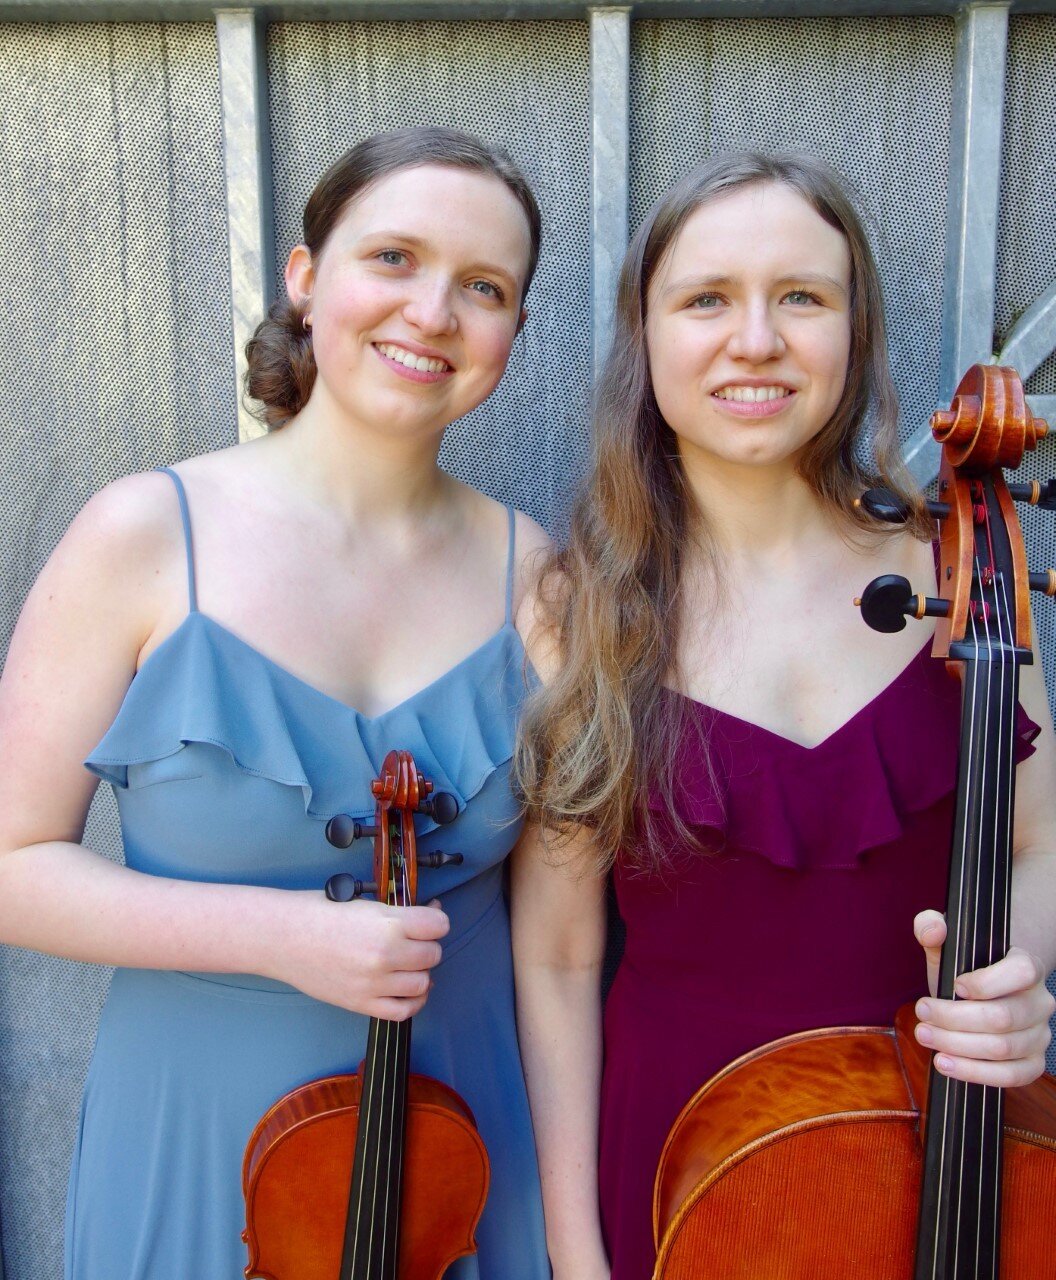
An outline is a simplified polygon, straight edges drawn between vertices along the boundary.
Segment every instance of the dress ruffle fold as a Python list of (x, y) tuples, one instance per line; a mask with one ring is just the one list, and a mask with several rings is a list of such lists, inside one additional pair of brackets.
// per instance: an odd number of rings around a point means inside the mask
[[(684, 726), (676, 763), (673, 802), (677, 815), (709, 849), (756, 852), (777, 866), (797, 870), (837, 870), (855, 867), (869, 851), (898, 840), (912, 815), (928, 809), (955, 791), (960, 733), (960, 686), (930, 654), (930, 646), (921, 651), (885, 690), (817, 746), (810, 749), (759, 726), (674, 693), (684, 704)], [(1034, 753), (1031, 744), (1040, 731), (1020, 705), (1017, 712), (1015, 761)], [(666, 806), (655, 788), (648, 797), (650, 810), (662, 817)]]
[[(351, 807), (343, 779), (375, 775), (387, 751), (425, 740), (415, 753), (416, 764), (437, 789), (453, 793), (461, 809), (513, 754), (515, 713), (525, 691), (525, 660), (515, 628), (505, 626), (459, 664), (402, 703), (376, 717), (368, 717), (297, 678), (205, 614), (191, 613), (146, 661), (134, 679), (110, 729), (85, 762), (88, 769), (119, 788), (129, 786), (129, 767), (171, 757), (191, 743), (209, 744), (224, 750), (239, 771), (302, 790), (306, 814), (324, 820), (341, 811), (362, 819), (373, 814), (373, 801), (365, 795), (360, 807)], [(436, 823), (423, 816), (418, 826), (419, 835), (435, 829)], [(348, 763), (340, 778), (335, 777), (334, 754)]]

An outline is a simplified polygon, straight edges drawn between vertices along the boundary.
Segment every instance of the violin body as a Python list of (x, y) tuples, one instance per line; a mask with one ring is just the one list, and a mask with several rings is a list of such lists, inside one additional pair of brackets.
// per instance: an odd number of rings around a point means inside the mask
[[(315, 1080), (285, 1095), (259, 1120), (247, 1147), (242, 1171), (248, 1219), (256, 1228), (244, 1232), (250, 1259), (245, 1280), (333, 1280), (339, 1274), (364, 1073), (360, 1072)], [(475, 1251), (474, 1231), (482, 1212), (489, 1185), (488, 1159), (471, 1111), (457, 1093), (430, 1077), (415, 1075), (409, 1077), (398, 1280), (439, 1280), (452, 1260)]]
[[(471, 1111), (455, 1091), (440, 1082), (410, 1072), (411, 1020), (370, 1019), (364, 1062), (355, 1074), (330, 1076), (304, 1084), (279, 1099), (258, 1121), (245, 1150), (242, 1179), (247, 1225), (242, 1237), (250, 1249), (245, 1280), (439, 1280), (452, 1260), (476, 1251), (475, 1233), (491, 1181), (489, 1161)], [(407, 751), (390, 750), (371, 789), (376, 802), (373, 824), (362, 823), (343, 813), (328, 822), (325, 837), (337, 848), (347, 848), (357, 839), (373, 837), (374, 882), (364, 882), (344, 872), (332, 876), (325, 886), (327, 899), (342, 904), (368, 893), (396, 908), (415, 904), (419, 864), (432, 867), (461, 862), (462, 855), (437, 852), (418, 858), (413, 816), (423, 812), (442, 825), (457, 817), (457, 800), (447, 793), (436, 793)]]
[[(653, 1220), (658, 1252), (655, 1280), (912, 1280), (923, 1163), (923, 1124), (930, 1054), (913, 1038), (914, 1015), (907, 1005), (891, 1028), (853, 1027), (798, 1033), (746, 1054), (708, 1081), (685, 1107), (665, 1143), (655, 1185)], [(1046, 1075), (1026, 1088), (1005, 1090), (1005, 1111), (1001, 1275), (1007, 1280), (1042, 1280), (1053, 1273), (1051, 1234), (1041, 1224), (1056, 1222), (1056, 1080)]]

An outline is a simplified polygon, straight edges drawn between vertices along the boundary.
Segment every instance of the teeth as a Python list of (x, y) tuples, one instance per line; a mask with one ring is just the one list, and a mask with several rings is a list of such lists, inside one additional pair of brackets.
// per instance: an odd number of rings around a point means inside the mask
[(738, 402), (759, 403), (786, 397), (790, 394), (789, 389), (783, 386), (768, 386), (758, 387), (736, 386), (729, 386), (718, 389), (714, 394), (719, 398)]
[(419, 356), (393, 344), (378, 344), (379, 351), (388, 358), (393, 360), (409, 368), (419, 371), (437, 373), (448, 371), (450, 367), (446, 361)]

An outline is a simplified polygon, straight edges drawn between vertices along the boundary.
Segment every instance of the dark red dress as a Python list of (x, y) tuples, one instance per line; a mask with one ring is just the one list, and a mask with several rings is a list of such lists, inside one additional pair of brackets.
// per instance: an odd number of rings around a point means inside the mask
[[(944, 907), (959, 737), (960, 685), (930, 653), (930, 642), (877, 697), (814, 749), (724, 713), (689, 702), (689, 723), (679, 752), (677, 805), (685, 822), (718, 851), (711, 856), (687, 853), (664, 878), (616, 865), (615, 883), (627, 946), (605, 1010), (605, 1059), (601, 1108), (600, 1188), (603, 1226), (616, 1280), (649, 1280), (654, 1260), (651, 1214), (653, 1180), (666, 1135), (685, 1102), (716, 1071), (751, 1048), (796, 1031), (829, 1025), (890, 1023), (897, 1006), (926, 992), (925, 958), (912, 933), (912, 916), (926, 907)], [(1038, 727), (1019, 709), (1017, 760), (1030, 755)], [(705, 767), (701, 728), (707, 738), (715, 779)]]

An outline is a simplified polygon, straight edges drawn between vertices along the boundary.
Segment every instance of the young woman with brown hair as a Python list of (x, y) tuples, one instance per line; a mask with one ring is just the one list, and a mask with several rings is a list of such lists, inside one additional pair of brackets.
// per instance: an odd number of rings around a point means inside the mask
[[(959, 691), (916, 627), (894, 636), (870, 632), (850, 602), (876, 574), (898, 572), (924, 587), (936, 571), (926, 523), (895, 530), (874, 523), (852, 503), (872, 483), (907, 488), (895, 459), (897, 403), (888, 368), (879, 279), (861, 223), (834, 173), (811, 157), (739, 153), (713, 158), (661, 199), (634, 238), (621, 273), (615, 340), (597, 398), (594, 465), (574, 515), (568, 548), (552, 556), (536, 604), (542, 624), (532, 652), (546, 685), (526, 710), (518, 765), (530, 812), (549, 838), (526, 837), (514, 861), (513, 901), (519, 1023), (539, 1151), (554, 1279), (644, 1279), (652, 1273), (651, 1189), (664, 1139), (684, 1103), (712, 1073), (750, 1048), (809, 1026), (890, 1022), (898, 1004), (925, 994), (924, 948), (932, 968), (946, 928), (933, 907), (944, 902), (959, 732)], [(939, 1051), (938, 1070), (987, 1083), (1020, 1084), (1042, 1072), (1052, 1002), (1043, 981), (1056, 959), (1056, 814), (1051, 783), (1056, 756), (1044, 684), (1039, 668), (1026, 668), (1019, 722), (1013, 949), (1001, 963), (963, 978), (960, 1002), (921, 1001), (921, 1040)], [(627, 943), (601, 1022), (599, 980), (604, 944), (604, 874), (612, 870)], [(868, 434), (875, 463), (862, 461)]]
[[(237, 1280), (245, 1266), (242, 1153), (258, 1117), (293, 1086), (355, 1068), (363, 1056), (368, 1018), (415, 1019), (411, 1066), (454, 1087), (472, 1108), (491, 1158), (491, 1193), (477, 1232), (480, 1252), (453, 1265), (449, 1277), (542, 1280), (548, 1275), (535, 1157), (517, 1046), (502, 864), (519, 828), (508, 775), (523, 682), (523, 652), (515, 623), (524, 557), (544, 540), (534, 524), (446, 475), (436, 462), (445, 429), (492, 393), (509, 358), (538, 254), (541, 216), (525, 180), (506, 154), (450, 129), (415, 129), (366, 139), (323, 175), (305, 210), (305, 236), (286, 266), (287, 293), (251, 343), (249, 384), (273, 429), (265, 439), (109, 485), (77, 518), (26, 601), (0, 692), (0, 934), (6, 942), (116, 967), (89, 1073), (67, 1207), (67, 1280)], [(323, 835), (332, 814), (374, 815), (370, 781), (392, 748), (410, 750), (423, 774), (458, 800), (459, 815), (444, 838), (465, 855), (462, 866), (422, 872), (419, 907), (327, 902), (322, 885), (333, 872), (364, 869)], [(127, 865), (117, 866), (80, 844), (88, 806), (100, 776), (116, 786)], [(437, 847), (436, 823), (419, 819), (422, 853)]]

